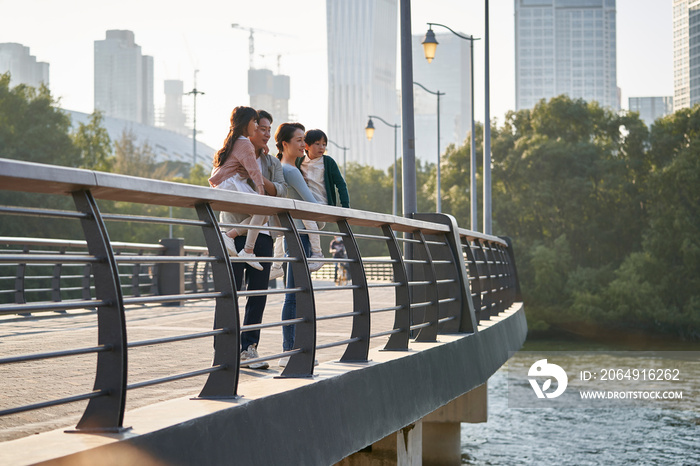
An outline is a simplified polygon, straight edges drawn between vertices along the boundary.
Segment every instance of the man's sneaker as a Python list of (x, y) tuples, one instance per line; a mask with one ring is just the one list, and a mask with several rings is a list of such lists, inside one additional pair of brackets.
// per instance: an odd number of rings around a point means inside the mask
[[(310, 272), (314, 272), (318, 270), (323, 267), (324, 263), (322, 262), (308, 262), (309, 266), (309, 270)], [(323, 259), (324, 257), (322, 253), (312, 253), (312, 254), (309, 259)]]
[(269, 280), (273, 280), (281, 277), (285, 274), (284, 273), (283, 269), (280, 263), (275, 263), (271, 266), (270, 271), (270, 273)]
[(241, 352), (240, 359), (241, 361), (240, 366), (244, 368), (257, 369), (265, 369), (269, 368), (269, 363), (265, 361), (249, 364), (244, 361), (260, 358), (256, 348), (257, 344), (253, 344), (248, 347), (248, 349)]
[(227, 232), (222, 232), (222, 234), (225, 246), (228, 252), (231, 257), (235, 257), (239, 255), (238, 254), (236, 248), (234, 239), (230, 237), (225, 233)]
[[(244, 251), (246, 250), (240, 250), (242, 251), (238, 252), (238, 257), (245, 258), (256, 258), (257, 256), (253, 253), (248, 253)], [(261, 271), (263, 270), (263, 266), (258, 262), (253, 260), (250, 260), (245, 262), (254, 268)]]
[(249, 364), (245, 362), (249, 359), (252, 359), (249, 354), (248, 350), (243, 350), (240, 354), (240, 367), (244, 368), (248, 368)]

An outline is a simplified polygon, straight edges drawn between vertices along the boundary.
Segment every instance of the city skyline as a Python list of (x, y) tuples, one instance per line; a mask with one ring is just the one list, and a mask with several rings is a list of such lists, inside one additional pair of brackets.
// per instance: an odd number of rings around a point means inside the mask
[[(233, 22), (262, 31), (256, 37), (256, 66), (277, 70), (278, 54), (281, 72), (291, 77), (290, 115), (310, 127), (327, 128), (326, 0), (300, 1), (299, 17), (291, 17), (289, 8), (277, 0), (268, 1), (264, 15), (256, 8), (245, 8), (218, 1), (202, 0), (195, 10), (188, 10), (189, 4), (181, 1), (143, 3), (126, 0), (118, 5), (100, 5), (81, 0), (63, 2), (59, 5), (38, 0), (0, 0), (0, 9), (10, 13), (0, 17), (0, 42), (18, 42), (28, 47), (37, 60), (50, 63), (51, 91), (64, 108), (85, 112), (93, 111), (92, 46), (109, 29), (125, 29), (134, 31), (145, 55), (154, 56), (156, 108), (163, 107), (163, 82), (170, 79), (183, 80), (186, 93), (193, 87), (192, 77), (195, 69), (199, 70), (197, 88), (205, 93), (197, 102), (198, 139), (217, 149), (225, 137), (231, 110), (235, 105), (247, 105), (248, 33), (230, 28)], [(617, 0), (618, 85), (621, 89), (623, 108), (630, 97), (673, 95), (672, 2)], [(491, 117), (502, 124), (506, 111), (515, 109), (513, 0), (490, 2), (490, 57)], [(412, 2), (412, 34), (423, 35), (429, 22), (439, 22), (476, 37), (484, 37), (484, 3), (449, 0)], [(475, 118), (483, 122), (484, 90), (483, 44), (478, 41), (475, 48)], [(81, 11), (81, 15), (66, 15), (66, 10)], [(191, 109), (191, 98), (185, 96), (183, 103)], [(338, 155), (338, 151), (329, 149), (331, 155)]]

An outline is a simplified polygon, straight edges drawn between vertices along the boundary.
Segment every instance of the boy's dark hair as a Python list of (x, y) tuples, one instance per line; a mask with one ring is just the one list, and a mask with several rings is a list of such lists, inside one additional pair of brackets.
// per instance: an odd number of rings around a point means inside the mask
[(326, 144), (328, 143), (328, 139), (326, 135), (322, 130), (318, 129), (313, 129), (306, 132), (304, 140), (305, 144), (311, 145), (318, 141), (323, 139)]
[(272, 115), (268, 112), (264, 110), (258, 110), (258, 114), (259, 118), (260, 119), (264, 118), (269, 120), (270, 123), (274, 122), (273, 121)]

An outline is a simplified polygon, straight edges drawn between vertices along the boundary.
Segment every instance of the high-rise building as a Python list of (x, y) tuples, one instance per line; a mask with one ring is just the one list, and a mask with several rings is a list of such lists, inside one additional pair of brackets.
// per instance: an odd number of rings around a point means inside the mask
[[(425, 58), (422, 42), (423, 35), (414, 35), (412, 40), (413, 56), (413, 73), (414, 81), (421, 84), (431, 91), (445, 93), (440, 99), (440, 150), (442, 154), (450, 143), (462, 145), (471, 129), (471, 49), (471, 41), (462, 39), (451, 33), (435, 35), (439, 44), (435, 58), (429, 64)], [(415, 86), (414, 91), (415, 149), (416, 156), (431, 163), (437, 163), (437, 96)]]
[[(273, 138), (277, 127), (282, 123), (289, 120), (290, 76), (279, 74), (274, 74), (270, 69), (248, 69), (248, 91), (250, 99), (250, 106), (258, 110), (266, 110), (272, 115), (273, 120), (271, 131)], [(270, 144), (274, 145), (274, 141), (271, 137)]]
[(640, 117), (645, 123), (647, 126), (651, 126), (656, 119), (672, 113), (673, 111), (673, 97), (669, 96), (658, 96), (654, 97), (629, 97), (629, 110), (639, 113)]
[(572, 98), (582, 98), (616, 110), (620, 108), (616, 76), (616, 0), (515, 0), (515, 59), (516, 81), (516, 109), (532, 108), (539, 100), (565, 94)]
[[(328, 70), (328, 137), (337, 144), (348, 147), (347, 160), (386, 169), (394, 163), (394, 129), (375, 120), (376, 131), (371, 142), (366, 139), (365, 130), (369, 115), (376, 115), (392, 124), (401, 125), (396, 85), (397, 33), (397, 0), (326, 0), (327, 22)], [(400, 159), (401, 133), (397, 134), (397, 152)], [(336, 148), (328, 146), (332, 155)]]
[(162, 126), (166, 129), (173, 131), (179, 134), (190, 134), (191, 130), (186, 126), (187, 118), (183, 108), (184, 83), (180, 80), (165, 80), (164, 84), (165, 102), (162, 115)]
[(35, 87), (39, 87), (42, 83), (49, 86), (49, 64), (44, 62), (37, 62), (36, 56), (30, 55), (30, 48), (17, 43), (0, 43), (0, 74), (10, 72), (10, 86), (13, 87), (19, 84), (23, 84)]
[(105, 40), (95, 40), (94, 45), (94, 101), (95, 109), (103, 112), (107, 116), (152, 125), (154, 124), (153, 71), (153, 57), (142, 55), (140, 46), (135, 43), (133, 31), (124, 30), (107, 30)]
[(674, 82), (674, 88), (673, 107), (674, 111), (693, 106), (700, 101), (700, 0), (674, 0), (673, 5)]

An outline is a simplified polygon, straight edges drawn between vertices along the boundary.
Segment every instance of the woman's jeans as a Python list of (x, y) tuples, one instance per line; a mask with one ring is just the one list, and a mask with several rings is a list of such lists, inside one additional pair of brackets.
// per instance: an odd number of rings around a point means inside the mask
[[(296, 318), (296, 292), (286, 294), (281, 316), (282, 320), (288, 320)], [(295, 332), (295, 325), (287, 325), (282, 327), (283, 337), (283, 351), (289, 351), (294, 348)], [(286, 287), (290, 289), (295, 287), (292, 263), (287, 263), (287, 282)], [(311, 253), (310, 241), (307, 234), (301, 234), (300, 237), (306, 257), (310, 257)], [(288, 249), (285, 239), (285, 255), (288, 255)]]

